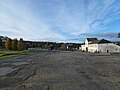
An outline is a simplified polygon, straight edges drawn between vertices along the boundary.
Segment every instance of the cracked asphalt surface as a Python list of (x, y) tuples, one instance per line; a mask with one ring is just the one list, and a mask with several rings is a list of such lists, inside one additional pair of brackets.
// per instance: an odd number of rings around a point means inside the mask
[(0, 90), (120, 90), (120, 57), (118, 56), (112, 56), (108, 54), (98, 54), (82, 52), (74, 51), (38, 51), (40, 52), (29, 53), (31, 54), (21, 56), (13, 57), (8, 59), (2, 60), (0, 60), (0, 68), (9, 67), (11, 67), (13, 70), (5, 75), (1, 74), (0, 79)]

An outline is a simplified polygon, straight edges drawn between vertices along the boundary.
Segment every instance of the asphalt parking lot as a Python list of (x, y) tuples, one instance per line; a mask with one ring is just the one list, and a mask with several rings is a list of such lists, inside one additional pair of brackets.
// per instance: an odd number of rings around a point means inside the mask
[(25, 55), (14, 57), (8, 59), (2, 60), (0, 60), (0, 90), (120, 90), (120, 57), (118, 56), (114, 56), (107, 54), (100, 54), (90, 53), (75, 51), (39, 51), (41, 52), (36, 52)]

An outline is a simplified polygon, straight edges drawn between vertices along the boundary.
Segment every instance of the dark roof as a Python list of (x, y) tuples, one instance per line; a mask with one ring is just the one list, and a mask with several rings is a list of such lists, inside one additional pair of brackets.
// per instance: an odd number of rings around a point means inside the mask
[(95, 40), (90, 43), (91, 44), (97, 44), (101, 41), (99, 40)]
[(90, 43), (93, 44), (100, 44), (107, 43), (111, 43), (113, 42), (103, 39), (101, 40), (95, 40)]
[(88, 42), (89, 41), (99, 40), (97, 38), (87, 38)]
[(113, 43), (120, 46), (120, 41), (114, 41)]
[(113, 41), (113, 43), (120, 43), (120, 41)]

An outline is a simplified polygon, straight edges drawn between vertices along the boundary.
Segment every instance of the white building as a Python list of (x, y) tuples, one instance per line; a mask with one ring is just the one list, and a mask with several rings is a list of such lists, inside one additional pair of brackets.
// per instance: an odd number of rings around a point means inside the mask
[(91, 52), (108, 52), (106, 53), (113, 52), (120, 52), (120, 46), (116, 45), (109, 41), (104, 39), (100, 40), (99, 40), (96, 38), (87, 38), (85, 41), (85, 45), (82, 45), (81, 48), (82, 51)]

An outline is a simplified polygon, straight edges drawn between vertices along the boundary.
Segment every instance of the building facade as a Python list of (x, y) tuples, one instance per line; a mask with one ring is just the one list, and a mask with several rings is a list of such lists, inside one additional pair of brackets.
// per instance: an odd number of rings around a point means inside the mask
[(91, 52), (107, 52), (105, 53), (114, 52), (120, 52), (120, 46), (117, 45), (109, 41), (104, 39), (100, 40), (99, 40), (95, 38), (87, 38), (85, 41), (85, 45), (82, 45), (81, 48), (82, 51)]

